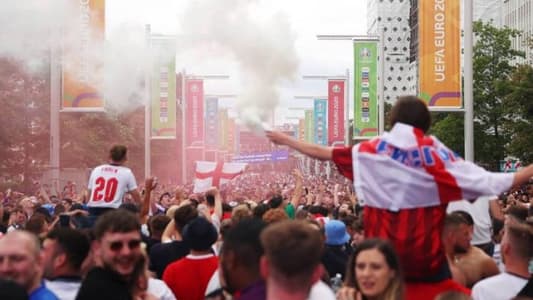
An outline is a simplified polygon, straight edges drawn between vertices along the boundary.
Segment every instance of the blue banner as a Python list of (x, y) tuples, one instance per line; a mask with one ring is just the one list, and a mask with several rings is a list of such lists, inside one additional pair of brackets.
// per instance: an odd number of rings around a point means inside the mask
[(327, 122), (326, 124), (327, 116), (327, 99), (315, 99), (314, 102), (314, 143), (322, 145), (327, 145)]
[(289, 159), (289, 154), (288, 150), (275, 150), (277, 151), (267, 152), (255, 153), (251, 154), (236, 156), (233, 157), (232, 162), (237, 162), (254, 163), (272, 161), (281, 161)]

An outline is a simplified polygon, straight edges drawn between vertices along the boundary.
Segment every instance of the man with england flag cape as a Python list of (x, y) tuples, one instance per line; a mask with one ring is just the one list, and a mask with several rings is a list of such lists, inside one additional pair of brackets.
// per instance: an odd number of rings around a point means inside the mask
[(455, 290), (468, 293), (468, 290), (451, 280), (451, 273), (443, 249), (441, 236), (447, 203), (463, 199), (475, 199), (483, 195), (492, 195), (501, 193), (526, 182), (533, 176), (533, 164), (515, 173), (495, 173), (487, 171), (471, 162), (462, 159), (433, 136), (425, 136), (431, 124), (431, 117), (426, 104), (415, 96), (404, 96), (399, 98), (392, 109), (391, 118), (392, 130), (379, 137), (348, 147), (333, 148), (299, 141), (277, 131), (267, 131), (266, 135), (274, 143), (288, 146), (313, 158), (324, 160), (332, 160), (343, 175), (352, 180), (357, 196), (364, 208), (363, 219), (366, 238), (381, 238), (389, 240), (393, 243), (401, 261), (407, 285), (406, 299), (432, 299), (442, 291)]

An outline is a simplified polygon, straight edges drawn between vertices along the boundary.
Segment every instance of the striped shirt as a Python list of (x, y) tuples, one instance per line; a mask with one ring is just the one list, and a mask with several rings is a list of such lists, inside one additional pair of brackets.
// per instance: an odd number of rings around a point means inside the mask
[(342, 174), (353, 181), (357, 196), (364, 208), (365, 236), (388, 239), (394, 244), (403, 266), (407, 281), (438, 281), (447, 268), (441, 237), (447, 204), (461, 199), (474, 199), (482, 195), (499, 194), (512, 186), (513, 174), (493, 173), (462, 159), (433, 136), (425, 136), (423, 131), (405, 124), (397, 123), (391, 131), (377, 138), (349, 147), (333, 149), (333, 160)]

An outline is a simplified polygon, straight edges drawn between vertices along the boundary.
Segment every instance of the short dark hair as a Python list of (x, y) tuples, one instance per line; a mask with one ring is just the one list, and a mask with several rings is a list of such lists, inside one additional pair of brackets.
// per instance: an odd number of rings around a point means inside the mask
[(511, 222), (506, 222), (505, 227), (506, 233), (508, 236), (509, 242), (515, 255), (521, 258), (522, 260), (527, 261), (533, 256), (533, 247), (531, 246), (533, 243), (533, 226), (526, 223), (518, 222)]
[(465, 218), (465, 215), (457, 212), (459, 211), (455, 211), (451, 213), (450, 213), (445, 216), (444, 223), (444, 230), (450, 230), (453, 228), (457, 228), (460, 224), (470, 225), (469, 221)]
[(261, 243), (264, 249), (266, 257), (272, 267), (272, 275), (277, 279), (278, 283), (283, 285), (288, 289), (301, 289), (311, 285), (311, 275), (316, 267), (320, 264), (320, 260), (324, 249), (324, 244), (319, 232), (308, 223), (304, 221), (286, 220), (269, 225), (260, 235)]
[(431, 115), (427, 106), (425, 102), (419, 98), (412, 95), (406, 96), (400, 96), (394, 105), (391, 112), (390, 119), (391, 126), (393, 126), (397, 123), (403, 123), (412, 126), (421, 130), (425, 133), (428, 131), (431, 125)]
[(262, 216), (269, 210), (269, 206), (267, 204), (261, 203), (260, 202), (253, 210), (253, 214), (255, 218), (262, 219)]
[(223, 240), (222, 249), (221, 253), (233, 252), (238, 259), (239, 264), (258, 273), (259, 273), (259, 261), (264, 252), (260, 239), (260, 235), (266, 225), (263, 221), (255, 218), (251, 218), (249, 219), (244, 219), (231, 227), (224, 233)]
[(62, 251), (66, 254), (68, 264), (76, 270), (80, 269), (83, 262), (89, 253), (90, 247), (89, 237), (80, 231), (70, 228), (62, 227), (60, 228), (56, 228), (51, 231), (46, 235), (46, 239), (54, 240), (58, 245)]
[(269, 204), (271, 208), (276, 208), (280, 207), (283, 201), (283, 197), (281, 195), (277, 194), (278, 195), (275, 195), (270, 199)]
[(153, 234), (155, 233), (159, 234), (163, 232), (170, 221), (171, 219), (166, 215), (162, 214), (158, 214), (150, 218), (148, 223), (149, 225), (149, 230), (151, 235), (155, 235)]
[(474, 220), (472, 216), (467, 212), (462, 210), (456, 210), (458, 211), (453, 211), (452, 214), (456, 214), (459, 215), (464, 218), (465, 222), (464, 223), (470, 226), (473, 226), (474, 224)]
[(175, 211), (174, 215), (174, 219), (176, 230), (180, 233), (182, 233), (183, 229), (189, 222), (198, 217), (198, 212), (196, 208), (192, 205), (188, 204), (180, 207)]
[(96, 222), (94, 229), (95, 240), (100, 240), (107, 232), (116, 233), (127, 233), (133, 231), (140, 231), (141, 227), (140, 221), (137, 216), (133, 213), (127, 210), (123, 209), (114, 209), (107, 212), (100, 216)]
[(215, 196), (211, 194), (206, 194), (205, 197), (206, 201), (209, 206), (214, 206), (215, 204)]
[(169, 196), (167, 197), (171, 198), (171, 194), (168, 192), (164, 192), (164, 193), (160, 195), (159, 200), (159, 202), (161, 202), (164, 196)]
[(122, 162), (126, 157), (127, 151), (127, 147), (124, 145), (115, 145), (110, 149), (109, 154), (111, 159), (115, 162)]

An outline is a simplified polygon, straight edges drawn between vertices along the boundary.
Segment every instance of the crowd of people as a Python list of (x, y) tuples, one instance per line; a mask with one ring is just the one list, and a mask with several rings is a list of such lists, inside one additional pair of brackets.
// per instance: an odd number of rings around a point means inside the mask
[(280, 132), (268, 131), (267, 136), (273, 143), (292, 148), (316, 159), (333, 161), (338, 171), (332, 176), (305, 176), (298, 168), (289, 173), (283, 171), (247, 172), (221, 187), (214, 187), (203, 193), (193, 193), (192, 185), (172, 187), (160, 185), (154, 177), (139, 185), (127, 164), (127, 147), (118, 145), (110, 149), (109, 162), (93, 169), (86, 189), (76, 193), (71, 184), (60, 191), (48, 192), (43, 187), (29, 193), (8, 190), (1, 194), (0, 217), (0, 299), (191, 299), (385, 299), (533, 299), (533, 224), (531, 204), (533, 200), (533, 166), (508, 174), (491, 173), (457, 157), (435, 138), (424, 135), (430, 125), (426, 105), (414, 97), (399, 98), (391, 114), (393, 129), (381, 137), (346, 148), (330, 148), (297, 141)]

